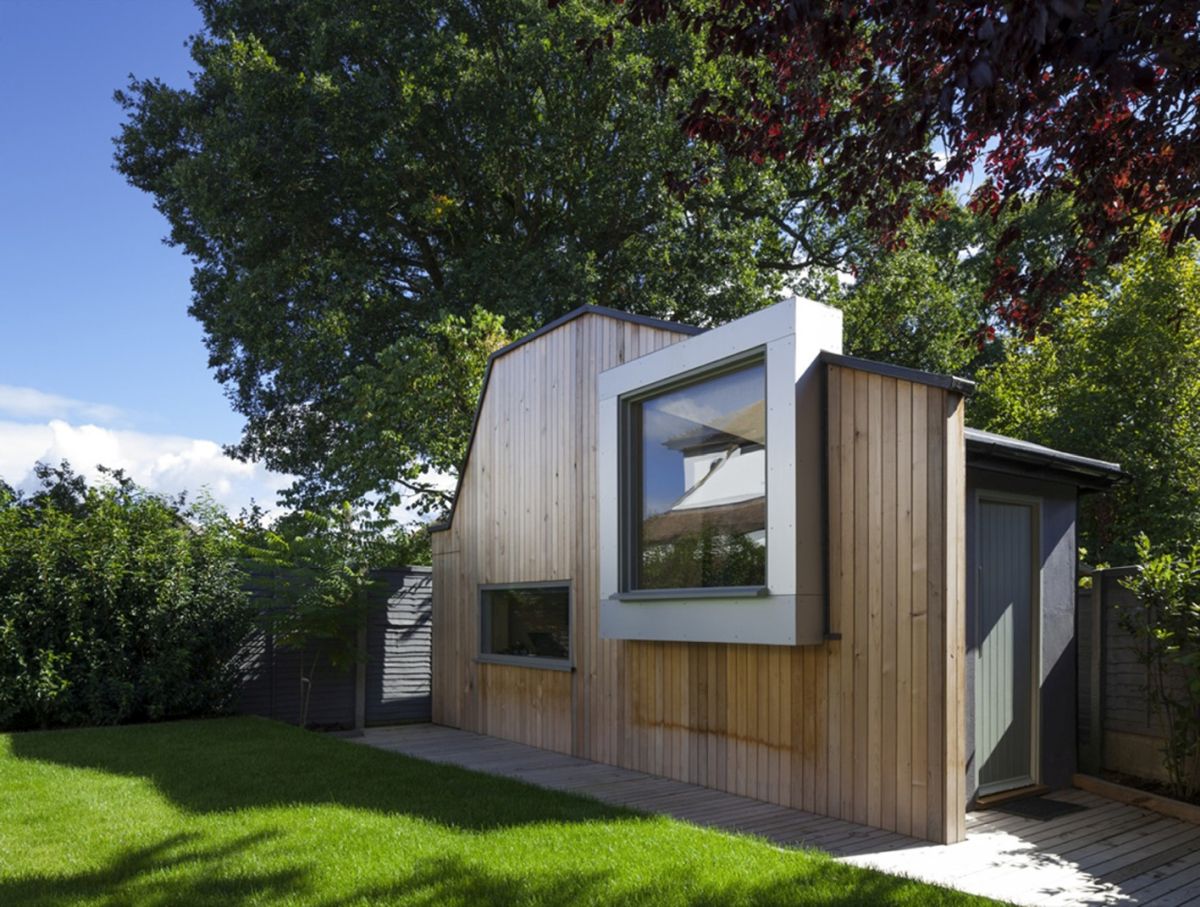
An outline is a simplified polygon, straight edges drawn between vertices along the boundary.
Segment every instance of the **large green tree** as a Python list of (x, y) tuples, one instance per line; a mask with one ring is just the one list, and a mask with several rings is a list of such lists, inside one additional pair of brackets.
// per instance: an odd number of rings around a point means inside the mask
[[(922, 197), (922, 207), (937, 213), (931, 218), (911, 216), (902, 223), (892, 241), (883, 241), (865, 222), (865, 212), (855, 211), (841, 226), (847, 238), (838, 269), (810, 269), (798, 289), (843, 310), (845, 350), (852, 355), (935, 372), (974, 378), (978, 371), (1020, 348), (1002, 341), (1013, 332), (996, 312), (995, 284), (997, 271), (1012, 267), (1036, 269), (1050, 267), (1076, 239), (1069, 201), (1061, 196), (995, 218), (974, 212), (949, 194)], [(1045, 302), (1041, 332), (1050, 333), (1058, 316), (1057, 300)], [(1003, 260), (990, 253), (999, 234), (1016, 233)]]
[(1086, 499), (1085, 544), (1100, 561), (1129, 562), (1136, 558), (1135, 543), (1141, 531), (1167, 549), (1200, 538), (1200, 249), (1190, 242), (1172, 256), (1151, 235), (1121, 267), (1060, 303), (1053, 331), (1028, 343), (1012, 338), (1003, 361), (980, 372), (979, 390), (968, 411), (969, 418), (982, 427), (1083, 454), (1119, 462), (1132, 476), (1132, 481), (1109, 494)]
[(981, 222), (949, 198), (943, 202), (943, 217), (930, 223), (911, 217), (901, 228), (902, 242), (895, 248), (874, 240), (869, 230), (861, 230), (839, 273), (826, 277), (826, 291), (813, 294), (843, 310), (845, 350), (852, 355), (935, 372), (960, 375), (970, 375), (981, 353), (975, 337), (986, 316), (983, 297), (986, 269), (978, 262)]
[(301, 477), (296, 496), (305, 503), (392, 491), (396, 481), (424, 493), (431, 506), (444, 500), (428, 472), (453, 470), (462, 452), (474, 394), (485, 355), (505, 338), (587, 302), (698, 322), (722, 321), (769, 302), (790, 270), (837, 261), (842, 237), (812, 220), (812, 199), (822, 190), (803, 167), (778, 168), (726, 161), (680, 132), (677, 119), (695, 90), (722, 83), (721, 64), (706, 61), (698, 38), (675, 27), (620, 32), (589, 56), (576, 49), (606, 35), (616, 12), (602, 0), (565, 3), (552, 11), (543, 0), (417, 0), (383, 4), (361, 0), (200, 0), (205, 29), (190, 40), (197, 71), (182, 90), (153, 79), (134, 79), (117, 97), (128, 116), (117, 139), (117, 167), (132, 184), (150, 193), (170, 224), (170, 240), (195, 260), (191, 312), (203, 326), (212, 368), (246, 423), (235, 453)]

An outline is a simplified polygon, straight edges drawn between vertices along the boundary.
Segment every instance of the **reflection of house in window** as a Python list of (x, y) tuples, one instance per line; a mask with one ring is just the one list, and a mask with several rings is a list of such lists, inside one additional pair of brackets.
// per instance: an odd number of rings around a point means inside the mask
[(757, 586), (765, 584), (766, 550), (765, 366), (761, 363), (727, 372), (639, 402), (642, 437), (640, 471), (642, 502), (637, 587), (646, 589)]

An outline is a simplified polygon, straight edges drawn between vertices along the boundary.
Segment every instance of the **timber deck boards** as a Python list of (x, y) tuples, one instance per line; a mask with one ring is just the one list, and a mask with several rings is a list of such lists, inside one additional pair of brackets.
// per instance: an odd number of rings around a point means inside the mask
[(427, 724), (368, 729), (356, 742), (394, 752), (593, 797), (604, 802), (671, 816), (694, 824), (757, 835), (782, 846), (816, 847), (855, 865), (867, 866), (1017, 903), (1031, 905), (1138, 904), (1162, 906), (1200, 903), (1200, 827), (1078, 790), (1056, 791), (1050, 797), (1089, 808), (1045, 822), (988, 809), (967, 814), (967, 841), (953, 845), (937, 845), (848, 822), (465, 731)]

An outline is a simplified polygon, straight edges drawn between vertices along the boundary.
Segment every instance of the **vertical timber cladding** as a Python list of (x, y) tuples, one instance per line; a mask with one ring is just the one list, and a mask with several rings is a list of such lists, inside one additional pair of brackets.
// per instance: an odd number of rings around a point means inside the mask
[(632, 768), (940, 842), (956, 842), (965, 836), (964, 734), (965, 472), (962, 396), (957, 392), (850, 368), (829, 365), (828, 465), (831, 632), (842, 636), (817, 647), (624, 642), (620, 686), (627, 719), (620, 763)]
[[(619, 762), (622, 717), (618, 690), (620, 643), (599, 640), (596, 483), (597, 376), (600, 372), (690, 336), (678, 331), (586, 313), (494, 359), (450, 528), (433, 534), (434, 592), (434, 670), (433, 715), (436, 722), (610, 763)], [(572, 583), (571, 641), (574, 672), (475, 662), (479, 649), (479, 584), (556, 581)]]
[[(600, 371), (682, 339), (684, 334), (586, 314), (495, 360), (451, 528), (434, 534), (434, 721), (937, 841), (964, 838), (963, 614), (965, 590), (963, 401), (955, 391), (828, 364), (829, 624), (839, 639), (804, 647), (602, 640), (599, 635), (596, 484), (596, 377)], [(571, 580), (573, 673), (478, 663), (478, 583)]]
[(962, 396), (952, 391), (847, 368), (829, 366), (830, 628), (842, 638), (828, 647), (841, 687), (829, 699), (830, 716), (836, 707), (841, 721), (837, 741), (829, 736), (830, 761), (840, 760), (840, 814), (853, 820), (935, 840), (953, 842), (965, 837), (965, 704), (964, 700), (965, 528), (965, 458)]

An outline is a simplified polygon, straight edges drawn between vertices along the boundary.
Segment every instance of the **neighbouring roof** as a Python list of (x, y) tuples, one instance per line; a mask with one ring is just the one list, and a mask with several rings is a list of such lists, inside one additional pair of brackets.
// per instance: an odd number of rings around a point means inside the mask
[(990, 466), (1022, 468), (1034, 476), (1068, 481), (1080, 486), (1097, 490), (1105, 489), (1130, 478), (1119, 464), (1069, 453), (1030, 442), (968, 427), (965, 432), (968, 465), (978, 468), (986, 468)]
[(695, 422), (696, 428), (666, 441), (665, 446), (671, 449), (686, 452), (690, 450), (746, 442), (764, 445), (766, 420), (765, 401), (760, 399), (732, 413), (726, 414), (709, 424)]

